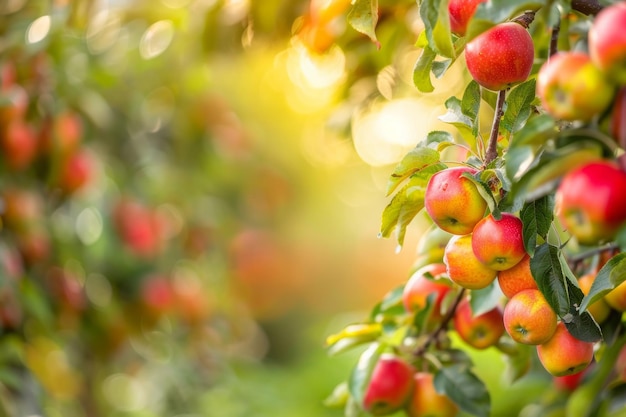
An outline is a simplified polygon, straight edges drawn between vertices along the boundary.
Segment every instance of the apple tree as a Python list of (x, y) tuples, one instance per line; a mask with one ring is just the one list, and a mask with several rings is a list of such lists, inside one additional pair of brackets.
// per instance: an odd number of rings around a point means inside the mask
[[(432, 108), (440, 109), (437, 128), (424, 132), (404, 155), (397, 158), (388, 178), (386, 197), (390, 199), (382, 211), (380, 237), (394, 239), (401, 249), (414, 224), (425, 219), (430, 226), (421, 228), (415, 263), (403, 285), (390, 289), (361, 321), (348, 324), (326, 339), (331, 355), (360, 348), (353, 370), (327, 399), (328, 406), (343, 407), (347, 416), (406, 414), (412, 416), (492, 415), (494, 398), (481, 370), (476, 354), (480, 351), (496, 352), (505, 365), (507, 385), (539, 375), (554, 394), (529, 398), (517, 411), (525, 415), (618, 416), (623, 403), (626, 293), (626, 172), (624, 121), (626, 117), (626, 2), (583, 0), (542, 2), (523, 0), (431, 0), (396, 2), (381, 0), (311, 2), (311, 8), (297, 26), (294, 38), (318, 55), (339, 47), (355, 60), (346, 77), (353, 90), (374, 78), (369, 94), (390, 101), (400, 95), (398, 85), (404, 82), (389, 69), (397, 68), (400, 51), (413, 48), (419, 52), (413, 61), (408, 94), (431, 99)], [(457, 93), (446, 96), (446, 84), (439, 81), (452, 72), (464, 83)], [(345, 19), (349, 29), (337, 29)]]

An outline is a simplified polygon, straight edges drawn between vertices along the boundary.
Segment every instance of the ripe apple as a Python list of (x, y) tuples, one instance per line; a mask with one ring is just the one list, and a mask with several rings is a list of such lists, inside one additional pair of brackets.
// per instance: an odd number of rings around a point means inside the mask
[(462, 236), (456, 235), (449, 240), (444, 251), (444, 262), (446, 266), (448, 277), (454, 282), (464, 288), (469, 289), (481, 289), (490, 285), (496, 279), (497, 271), (487, 266), (477, 259), (472, 248), (472, 234)]
[(37, 154), (37, 138), (35, 132), (31, 126), (20, 119), (17, 119), (12, 121), (4, 128), (0, 135), (0, 145), (2, 150), (3, 158), (7, 166), (14, 170), (21, 170), (29, 167), (34, 160)]
[(626, 280), (618, 285), (612, 290), (606, 294), (605, 293), (604, 299), (609, 306), (618, 311), (622, 312), (626, 311)]
[(457, 307), (453, 320), (454, 327), (460, 337), (468, 344), (476, 349), (485, 349), (496, 344), (505, 331), (503, 320), (503, 314), (500, 308), (497, 307), (482, 314), (475, 316), (472, 311), (470, 303), (468, 299), (464, 299)]
[(496, 220), (491, 213), (475, 225), (472, 236), (472, 247), (477, 259), (494, 270), (503, 271), (511, 268), (521, 261), (526, 254), (524, 246), (522, 233), (523, 225), (522, 221), (517, 217), (510, 213), (502, 213), (501, 220)]
[(519, 292), (509, 299), (504, 308), (503, 319), (504, 327), (513, 340), (522, 344), (537, 345), (547, 342), (554, 334), (557, 324), (557, 316), (540, 291), (536, 289), (528, 289)]
[(478, 5), (487, 0), (450, 0), (448, 4), (448, 8), (451, 32), (460, 37), (465, 35), (468, 23), (473, 16)]
[(582, 380), (586, 373), (586, 369), (577, 373), (561, 376), (553, 376), (553, 382), (555, 386), (558, 390), (571, 392), (575, 390), (580, 384)]
[(472, 181), (462, 176), (465, 172), (474, 175), (478, 170), (467, 167), (451, 167), (435, 173), (430, 179), (426, 188), (424, 202), (425, 209), (435, 224), (447, 232), (458, 235), (463, 235), (471, 233), (476, 223), (484, 217), (487, 204)]
[(555, 54), (541, 66), (537, 78), (536, 91), (544, 109), (557, 118), (570, 121), (577, 120), (588, 121), (606, 109), (611, 103), (614, 93), (614, 88), (604, 75), (593, 63), (587, 53), (574, 51), (563, 51)]
[(619, 84), (626, 84), (626, 34), (623, 29), (626, 24), (626, 4), (622, 2), (606, 7), (597, 14), (588, 35), (588, 45), (590, 56), (594, 63), (614, 81)]
[(404, 407), (413, 391), (414, 383), (414, 368), (404, 360), (398, 356), (390, 353), (384, 353), (380, 357), (374, 367), (363, 398), (363, 409), (369, 413), (375, 415), (387, 415), (399, 410)]
[(428, 296), (434, 294), (434, 302), (431, 319), (436, 322), (442, 320), (441, 307), (442, 301), (451, 288), (451, 283), (448, 279), (445, 264), (440, 263), (423, 266), (413, 273), (405, 285), (402, 297), (403, 304), (407, 312), (412, 313), (420, 310), (426, 307)]
[(141, 285), (139, 297), (141, 303), (150, 319), (157, 319), (172, 311), (175, 303), (175, 298), (173, 289), (170, 281), (167, 277), (157, 274), (145, 277)]
[(603, 161), (592, 162), (567, 173), (562, 180), (556, 192), (555, 211), (562, 224), (568, 231), (581, 245), (593, 245), (612, 240), (618, 230), (626, 221), (626, 173), (619, 168), (615, 162)]
[[(601, 298), (588, 306), (587, 310), (592, 316), (597, 323), (600, 324), (606, 320), (610, 314), (611, 308), (604, 298)], [(588, 294), (597, 274), (595, 273), (588, 273), (578, 278), (578, 284), (584, 295)]]
[(5, 225), (15, 231), (20, 232), (30, 228), (41, 220), (44, 212), (44, 203), (41, 195), (37, 192), (33, 190), (25, 188), (7, 188), (0, 194), (0, 198), (3, 206), (2, 219)]
[(594, 344), (580, 340), (571, 335), (563, 322), (559, 322), (556, 328), (554, 335), (546, 342), (537, 346), (538, 358), (545, 369), (551, 374), (555, 376), (561, 376), (575, 374), (584, 370), (591, 363), (594, 353)]
[(26, 114), (29, 104), (29, 97), (25, 88), (18, 84), (13, 84), (2, 92), (3, 101), (0, 105), (0, 122), (7, 124), (15, 120), (22, 120)]
[(608, 132), (622, 149), (626, 149), (626, 86), (622, 86), (618, 90), (613, 101), (613, 106), (611, 110), (610, 117), (608, 124)]
[(538, 288), (530, 269), (530, 257), (527, 253), (517, 264), (507, 270), (499, 271), (497, 277), (500, 288), (505, 296), (510, 299), (517, 293), (526, 289), (536, 289)]
[(88, 149), (82, 149), (70, 155), (64, 160), (60, 170), (58, 181), (58, 185), (62, 192), (66, 194), (72, 194), (90, 182), (93, 178), (96, 164), (94, 155)]
[(76, 150), (82, 139), (83, 135), (83, 122), (80, 116), (76, 113), (70, 110), (65, 110), (54, 116), (49, 118), (42, 123), (39, 141), (42, 152), (60, 157), (64, 157)]
[(152, 208), (146, 206), (139, 202), (132, 199), (123, 199), (117, 203), (113, 209), (112, 215), (114, 226), (123, 243), (132, 253), (141, 257), (150, 258), (155, 256), (163, 250), (165, 245), (163, 226), (160, 219)]
[(423, 372), (417, 372), (414, 377), (414, 385), (413, 392), (410, 397), (406, 410), (408, 417), (454, 417), (458, 414), (459, 408), (451, 399), (444, 395), (437, 392), (434, 385), (434, 374)]
[(513, 85), (526, 80), (531, 72), (534, 59), (534, 47), (532, 38), (526, 29), (520, 24), (513, 22), (505, 22), (497, 25), (484, 32), (468, 42), (465, 48), (466, 65), (473, 79), (480, 85), (490, 90), (497, 91), (507, 89)]
[(61, 309), (67, 312), (76, 313), (83, 311), (87, 305), (87, 299), (82, 285), (77, 277), (69, 271), (59, 267), (51, 267), (46, 274), (46, 283), (49, 294), (53, 295), (54, 299)]

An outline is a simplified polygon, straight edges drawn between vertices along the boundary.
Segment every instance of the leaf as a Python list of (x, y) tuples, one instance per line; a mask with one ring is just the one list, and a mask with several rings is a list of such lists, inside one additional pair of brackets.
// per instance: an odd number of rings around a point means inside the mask
[[(388, 181), (386, 196), (390, 196), (401, 182), (408, 178), (416, 172), (429, 166), (438, 163), (440, 159), (440, 153), (433, 149), (423, 146), (418, 146), (409, 151), (395, 167)], [(430, 133), (427, 139), (431, 138)]]
[(473, 143), (475, 140), (475, 135), (473, 134), (474, 126), (474, 121), (462, 112), (462, 102), (456, 97), (451, 97), (445, 101), (445, 105), (447, 112), (437, 118), (446, 123), (451, 124), (457, 128), (464, 139), (469, 143)]
[(532, 256), (534, 255), (538, 236), (545, 240), (550, 229), (554, 215), (554, 197), (551, 195), (547, 195), (538, 199), (526, 203), (519, 214), (523, 224), (523, 233), (524, 245), (527, 253)]
[(431, 80), (431, 72), (434, 61), (437, 55), (435, 51), (428, 45), (423, 47), (422, 52), (417, 60), (413, 70), (413, 83), (420, 92), (428, 93), (434, 91), (434, 87)]
[(588, 294), (583, 299), (580, 305), (580, 310), (585, 311), (591, 304), (599, 299), (626, 280), (626, 252), (622, 252), (611, 258), (598, 272)]
[(558, 247), (545, 243), (536, 248), (535, 254), (530, 261), (531, 272), (537, 283), (538, 287), (554, 311), (561, 317), (565, 316), (570, 312), (569, 297), (567, 293), (567, 288), (564, 280), (566, 279), (561, 268), (561, 263), (559, 257), (559, 251)]
[(488, 183), (481, 178), (482, 172), (478, 172), (475, 176), (469, 173), (463, 173), (462, 176), (468, 179), (474, 183), (478, 191), (481, 196), (486, 202), (488, 206), (491, 213), (499, 221), (501, 214), (497, 206), (496, 200)]
[(544, 2), (536, 1), (530, 1), (493, 0), (480, 3), (475, 12), (472, 19), (469, 21), (466, 33), (466, 37), (468, 42), (481, 33), (497, 24), (510, 19), (518, 15), (527, 10), (537, 10), (543, 6), (545, 6)]
[(327, 407), (331, 408), (346, 407), (347, 403), (350, 396), (347, 382), (344, 381), (335, 386), (331, 394), (324, 399), (323, 404)]
[(507, 98), (507, 106), (500, 126), (511, 134), (516, 132), (522, 128), (530, 116), (532, 111), (531, 103), (532, 103), (536, 96), (536, 83), (535, 79), (530, 79), (513, 89), (509, 94)]
[(516, 353), (503, 355), (504, 363), (505, 363), (504, 378), (507, 383), (511, 384), (527, 374), (531, 366), (532, 353), (534, 352), (534, 348), (529, 345), (526, 345), (515, 342), (515, 347)]
[(530, 118), (521, 130), (517, 131), (510, 142), (510, 146), (511, 148), (529, 145), (542, 146), (551, 138), (555, 137), (558, 132), (555, 120), (550, 116), (546, 114), (542, 114)]
[(339, 332), (328, 336), (326, 340), (326, 347), (327, 345), (329, 355), (335, 355), (343, 352), (357, 346), (374, 341), (381, 335), (381, 326), (377, 323), (357, 323), (348, 325)]
[(400, 315), (406, 313), (402, 299), (404, 288), (404, 283), (386, 294), (382, 300), (373, 308), (370, 314), (370, 320), (372, 321), (379, 322), (390, 316)]
[(421, 19), (424, 24), (427, 39), (431, 48), (439, 55), (449, 58), (454, 58), (456, 54), (455, 51), (450, 30), (448, 10), (446, 1), (436, 0), (422, 0), (419, 10)]
[(452, 145), (455, 144), (453, 136), (449, 132), (445, 131), (430, 131), (427, 136), (424, 145), (428, 146), (429, 145), (436, 143), (440, 144), (444, 143), (448, 143)]
[(377, 48), (380, 48), (380, 43), (377, 38), (375, 31), (378, 20), (378, 0), (355, 0), (353, 5), (347, 16), (348, 23), (357, 31), (366, 35), (376, 44)]
[(378, 343), (374, 343), (363, 352), (361, 354), (356, 364), (351, 373), (348, 381), (348, 385), (351, 396), (355, 400), (357, 404), (363, 404), (363, 399), (366, 391), (374, 368), (377, 363), (380, 356), (385, 349), (385, 345)]
[(457, 364), (441, 368), (435, 375), (434, 380), (435, 387), (438, 392), (447, 396), (452, 400), (464, 411), (472, 415), (479, 417), (488, 417), (490, 414), (491, 406), (489, 393), (484, 383), (464, 365)]
[(472, 130), (473, 137), (478, 135), (478, 121), (481, 98), (481, 92), (479, 84), (472, 80), (465, 89), (461, 103), (461, 112), (471, 120)]
[(497, 307), (501, 300), (503, 294), (495, 280), (494, 282), (485, 288), (471, 291), (470, 296), (470, 304), (473, 315), (477, 316), (487, 312)]

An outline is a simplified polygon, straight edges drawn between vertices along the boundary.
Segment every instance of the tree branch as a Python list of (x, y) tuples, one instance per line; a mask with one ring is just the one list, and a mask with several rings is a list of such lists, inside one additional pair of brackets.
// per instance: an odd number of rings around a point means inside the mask
[(571, 5), (572, 9), (586, 15), (595, 15), (599, 13), (603, 8), (603, 7), (598, 0), (572, 0)]
[(495, 112), (489, 140), (484, 162), (483, 166), (485, 167), (489, 165), (492, 161), (496, 159), (498, 155), (497, 152), (497, 144), (499, 133), (499, 128), (501, 119), (504, 113), (504, 106), (506, 94), (506, 90), (501, 90), (498, 92)]

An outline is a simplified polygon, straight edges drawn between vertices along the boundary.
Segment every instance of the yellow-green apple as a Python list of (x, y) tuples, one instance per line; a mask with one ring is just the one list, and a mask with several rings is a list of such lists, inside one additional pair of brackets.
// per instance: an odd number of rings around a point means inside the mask
[(595, 18), (588, 35), (588, 47), (591, 58), (595, 64), (613, 80), (619, 84), (626, 84), (626, 34), (623, 29), (626, 24), (626, 3), (620, 2), (603, 9)]
[(572, 121), (577, 120), (588, 121), (606, 109), (611, 102), (614, 94), (614, 87), (594, 64), (586, 53), (577, 51), (563, 51), (555, 54), (541, 66), (537, 77), (536, 92), (544, 109), (553, 116), (560, 119)]
[(456, 235), (451, 238), (445, 248), (443, 260), (446, 266), (449, 279), (462, 287), (468, 289), (481, 289), (490, 285), (496, 279), (497, 271), (489, 267), (477, 259), (472, 248), (472, 234), (462, 236)]
[(466, 32), (467, 26), (474, 14), (478, 5), (487, 0), (450, 0), (448, 4), (448, 8), (451, 32), (459, 36), (464, 36)]
[(424, 202), (425, 209), (435, 224), (445, 231), (457, 235), (463, 235), (471, 233), (476, 223), (484, 217), (487, 204), (472, 181), (464, 177), (465, 172), (471, 175), (477, 174), (477, 170), (469, 167), (451, 167), (435, 173), (430, 179), (426, 188)]
[[(600, 298), (593, 303), (588, 306), (587, 310), (592, 316), (597, 323), (601, 324), (607, 319), (611, 312), (611, 308), (604, 298)], [(597, 274), (593, 272), (590, 272), (578, 278), (578, 284), (584, 295), (588, 294)]]
[(413, 391), (410, 397), (405, 411), (409, 417), (454, 417), (458, 414), (459, 408), (450, 398), (436, 391), (434, 384), (434, 375), (426, 372), (417, 372), (414, 376), (414, 386)]
[(577, 339), (569, 332), (563, 322), (559, 322), (553, 336), (546, 342), (537, 346), (537, 352), (539, 360), (545, 369), (551, 374), (555, 376), (561, 376), (575, 374), (584, 370), (591, 363), (594, 353), (594, 344)]
[(441, 263), (437, 263), (424, 266), (413, 273), (405, 285), (402, 296), (402, 300), (406, 311), (411, 313), (416, 312), (426, 307), (429, 296), (433, 295), (433, 306), (431, 320), (435, 322), (442, 320), (441, 307), (442, 301), (451, 288), (451, 283), (448, 278), (445, 264)]
[(4, 126), (0, 135), (0, 143), (5, 164), (10, 168), (14, 170), (21, 170), (29, 167), (34, 160), (37, 154), (37, 138), (34, 129), (28, 124), (20, 119), (16, 119), (11, 121), (8, 125)]
[(523, 225), (522, 221), (517, 217), (510, 213), (502, 213), (501, 217), (498, 221), (491, 213), (475, 225), (472, 236), (472, 247), (477, 259), (494, 270), (501, 271), (510, 269), (522, 260), (526, 254), (524, 246), (522, 233)]
[(497, 307), (479, 315), (474, 315), (470, 303), (468, 299), (464, 299), (457, 307), (454, 314), (453, 323), (454, 327), (461, 339), (471, 346), (477, 349), (485, 349), (496, 344), (505, 331), (503, 320), (503, 314), (501, 309)]
[(505, 22), (497, 25), (482, 33), (466, 44), (465, 51), (466, 65), (473, 79), (480, 85), (487, 89), (495, 91), (504, 90), (518, 83), (526, 80), (531, 72), (534, 59), (534, 47), (532, 38), (526, 29), (520, 24), (513, 22)]
[(526, 289), (538, 289), (537, 285), (530, 268), (530, 256), (526, 254), (521, 261), (509, 269), (498, 272), (497, 278), (500, 288), (505, 296), (509, 299), (519, 292)]
[(385, 415), (390, 414), (403, 408), (406, 404), (413, 390), (414, 384), (414, 369), (410, 364), (400, 357), (391, 353), (383, 353), (379, 358), (373, 369), (364, 394), (363, 401), (363, 409), (373, 415)]
[(556, 192), (555, 203), (555, 211), (561, 223), (574, 238), (582, 245), (594, 245), (613, 239), (617, 231), (626, 221), (626, 172), (622, 171), (615, 162), (607, 160), (592, 162), (584, 165), (567, 173), (563, 178)]
[(557, 316), (556, 314), (540, 291), (536, 289), (528, 289), (519, 292), (509, 299), (504, 308), (503, 317), (504, 327), (513, 340), (522, 344), (537, 345), (547, 342), (553, 336), (557, 326)]
[(626, 280), (618, 285), (609, 292), (605, 294), (604, 299), (609, 306), (618, 311), (622, 312), (626, 311)]

